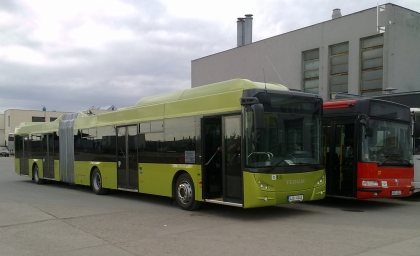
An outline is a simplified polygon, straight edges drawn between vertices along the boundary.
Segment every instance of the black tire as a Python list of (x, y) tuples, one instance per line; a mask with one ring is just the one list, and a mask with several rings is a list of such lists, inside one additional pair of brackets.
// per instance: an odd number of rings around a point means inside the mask
[(174, 196), (177, 203), (180, 207), (181, 209), (191, 211), (197, 210), (201, 206), (202, 202), (196, 201), (195, 198), (195, 191), (194, 184), (189, 174), (185, 173), (181, 175), (180, 175), (177, 180), (175, 184), (174, 192)]
[(103, 188), (102, 185), (102, 177), (100, 172), (99, 169), (95, 168), (92, 173), (91, 180), (91, 186), (94, 193), (99, 195), (103, 195), (107, 193), (108, 193), (108, 189)]
[(45, 180), (39, 177), (39, 169), (38, 165), (34, 165), (33, 170), (33, 179), (36, 184), (45, 184)]

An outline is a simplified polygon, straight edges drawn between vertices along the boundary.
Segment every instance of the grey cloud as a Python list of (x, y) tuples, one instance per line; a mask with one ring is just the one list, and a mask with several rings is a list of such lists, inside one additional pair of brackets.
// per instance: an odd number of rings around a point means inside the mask
[[(10, 108), (39, 109), (44, 105), (50, 110), (65, 111), (75, 111), (84, 110), (92, 106), (99, 107), (113, 104), (118, 108), (131, 106), (143, 97), (190, 87), (190, 64), (192, 60), (236, 47), (236, 15), (232, 14), (232, 23), (222, 25), (213, 21), (176, 17), (170, 15), (163, 4), (157, 1), (123, 0), (136, 9), (136, 14), (118, 17), (95, 17), (95, 21), (115, 29), (127, 29), (135, 35), (133, 39), (108, 43), (101, 49), (89, 49), (78, 47), (60, 49), (53, 43), (48, 43), (30, 37), (33, 27), (16, 24), (2, 29), (1, 40), (4, 44), (25, 46), (42, 53), (49, 59), (54, 61), (55, 65), (31, 65), (8, 62), (0, 58), (0, 112)], [(377, 2), (367, 1), (357, 5), (352, 2), (336, 1), (265, 1), (255, 10), (250, 10), (254, 15), (254, 41), (331, 19), (332, 8), (341, 8), (344, 15), (375, 6)], [(8, 0), (0, 2), (0, 8), (21, 17), (25, 16), (32, 17), (31, 13), (17, 2)], [(83, 25), (83, 18), (62, 24), (67, 32)]]

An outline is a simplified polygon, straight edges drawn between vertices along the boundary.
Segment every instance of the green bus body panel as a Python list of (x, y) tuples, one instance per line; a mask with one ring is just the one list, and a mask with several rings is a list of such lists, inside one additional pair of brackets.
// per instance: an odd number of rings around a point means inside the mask
[(75, 161), (74, 164), (74, 183), (80, 185), (84, 185), (89, 186), (90, 184), (90, 171), (92, 167), (91, 165), (90, 167), (90, 162), (85, 162)]
[(54, 160), (54, 180), (59, 181), (60, 181), (60, 169), (59, 171), (60, 164), (59, 160)]
[(84, 115), (81, 116), (77, 115), (79, 116), (75, 119), (73, 129), (81, 129), (93, 127), (96, 127), (97, 121), (97, 115), (88, 116), (84, 116)]
[(20, 160), (19, 158), (15, 158), (14, 160), (15, 166), (15, 172), (20, 175)]
[(112, 189), (117, 189), (117, 171), (116, 162), (93, 162), (75, 161), (74, 164), (75, 168), (74, 173), (75, 177), (74, 178), (75, 184), (82, 185), (90, 186), (90, 178), (91, 172), (95, 167), (99, 169), (101, 173), (102, 179), (102, 187)]
[[(281, 174), (267, 174), (243, 172), (244, 196), (244, 208), (249, 208), (269, 206), (288, 203), (288, 196), (299, 195), (303, 195), (303, 201), (318, 200), (325, 198), (326, 183), (325, 180), (325, 170), (320, 170), (320, 171), (305, 173)], [(304, 180), (304, 183), (294, 184), (287, 184), (288, 179), (290, 181), (299, 181)], [(323, 176), (324, 178), (322, 184), (317, 185), (316, 182), (319, 181)], [(264, 185), (269, 186), (266, 190)], [(264, 188), (260, 187), (262, 183)], [(276, 176), (273, 180), (272, 176)], [(259, 180), (261, 184), (257, 184)]]
[[(153, 96), (141, 98), (136, 105), (137, 107), (160, 103), (160, 104), (177, 101), (191, 99), (196, 98), (200, 98), (227, 93), (234, 91), (240, 92), (245, 89), (254, 88), (264, 88), (273, 90), (277, 90), (288, 91), (289, 89), (283, 85), (270, 83), (266, 83), (254, 82), (249, 80), (243, 79), (234, 79), (225, 81), (197, 87), (175, 92)], [(240, 102), (234, 102), (234, 101), (230, 103), (235, 106)]]
[(174, 180), (175, 175), (180, 172), (187, 172), (191, 177), (193, 181), (195, 189), (195, 199), (201, 201), (202, 201), (202, 188), (197, 184), (201, 184), (201, 166), (197, 165), (187, 164), (167, 164), (139, 163), (139, 170), (141, 166), (141, 170), (139, 172), (139, 192), (144, 193), (163, 196), (172, 197), (172, 191)]
[[(59, 121), (56, 120), (52, 122), (45, 122), (39, 123), (41, 122), (29, 123), (22, 123), (18, 126), (15, 129), (15, 134), (23, 134), (34, 133), (38, 132), (47, 133), (57, 132), (58, 130), (59, 125)], [(61, 116), (60, 119), (61, 121)]]
[[(80, 112), (74, 122), (74, 129), (84, 129), (112, 125), (123, 125), (137, 123), (144, 121), (160, 120), (164, 118), (169, 118), (202, 114), (226, 113), (233, 111), (237, 111), (241, 109), (240, 100), (244, 89), (257, 88), (266, 88), (271, 90), (288, 91), (287, 87), (278, 84), (253, 82), (245, 79), (234, 79), (218, 83), (211, 84), (170, 93), (142, 98), (134, 107), (125, 108), (110, 112), (94, 115), (90, 115)], [(38, 123), (21, 123), (15, 130), (15, 134), (46, 133), (58, 132), (60, 118), (52, 122)]]
[[(210, 114), (224, 112), (224, 113), (241, 110), (241, 105), (239, 104), (239, 100), (242, 95), (242, 90), (225, 93), (219, 95), (215, 95), (204, 97), (191, 99), (187, 100), (183, 100), (166, 104), (165, 113), (165, 117), (171, 118), (189, 115)], [(232, 99), (238, 99), (236, 103), (236, 100), (232, 102)]]
[[(165, 106), (162, 104), (160, 105), (149, 106), (142, 108), (136, 108), (124, 109), (98, 115), (97, 116), (97, 126), (117, 125), (122, 124), (131, 124), (140, 122), (145, 121), (155, 120), (159, 120), (163, 119)], [(78, 118), (75, 121), (75, 127), (82, 126), (78, 122)]]

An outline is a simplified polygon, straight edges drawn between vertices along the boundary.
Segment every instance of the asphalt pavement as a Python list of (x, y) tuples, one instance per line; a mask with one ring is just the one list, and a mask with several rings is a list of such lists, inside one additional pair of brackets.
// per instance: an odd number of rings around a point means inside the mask
[(196, 212), (183, 211), (168, 198), (156, 196), (117, 191), (101, 196), (95, 195), (89, 187), (71, 185), (58, 182), (49, 182), (43, 185), (37, 185), (27, 177), (17, 175), (14, 171), (14, 157), (0, 157), (0, 256), (83, 255), (101, 256), (108, 255), (178, 255), (182, 256), (197, 255), (203, 256), (228, 255), (281, 255), (315, 255), (400, 256), (420, 255), (420, 194), (404, 199), (385, 199), (360, 201), (332, 198), (320, 201), (254, 209), (243, 209), (219, 205), (206, 204), (203, 208)]

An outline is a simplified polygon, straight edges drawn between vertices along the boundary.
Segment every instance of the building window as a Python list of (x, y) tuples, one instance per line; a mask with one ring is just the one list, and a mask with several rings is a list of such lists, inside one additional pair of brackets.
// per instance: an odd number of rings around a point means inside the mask
[(303, 52), (303, 91), (305, 92), (317, 94), (319, 93), (319, 49), (314, 49), (316, 50), (312, 50)]
[(343, 93), (348, 93), (348, 70), (349, 48), (349, 43), (348, 42), (344, 43), (330, 46), (330, 65), (329, 82), (330, 98), (333, 98), (330, 96), (340, 92)]
[(45, 117), (39, 117), (33, 116), (32, 118), (32, 122), (45, 122)]
[(384, 40), (383, 35), (373, 37), (361, 39), (361, 85), (360, 83), (361, 94), (367, 96), (371, 96), (382, 95), (383, 66), (383, 42)]
[(54, 117), (50, 117), (50, 122), (52, 122), (56, 120), (58, 118)]

